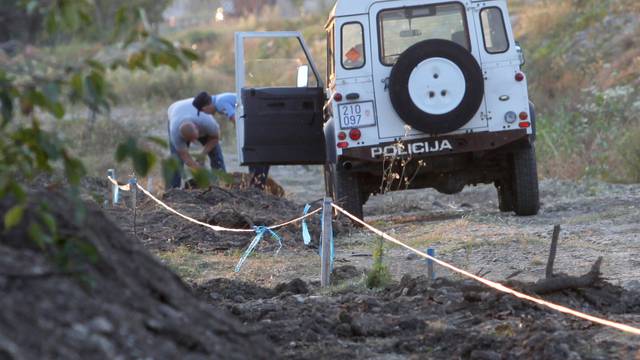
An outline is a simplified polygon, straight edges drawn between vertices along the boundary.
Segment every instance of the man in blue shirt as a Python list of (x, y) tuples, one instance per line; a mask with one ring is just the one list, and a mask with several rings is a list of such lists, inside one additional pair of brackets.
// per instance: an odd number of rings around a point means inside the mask
[[(225, 115), (231, 122), (235, 124), (235, 114), (237, 98), (236, 94), (232, 93), (222, 93), (217, 95), (211, 96), (206, 92), (202, 92), (193, 100), (193, 105), (198, 111), (198, 115), (201, 111), (212, 116), (217, 113)], [(262, 189), (265, 188), (270, 168), (269, 166), (249, 166), (249, 170), (252, 175), (252, 186)], [(222, 160), (222, 155), (220, 151), (220, 156)]]

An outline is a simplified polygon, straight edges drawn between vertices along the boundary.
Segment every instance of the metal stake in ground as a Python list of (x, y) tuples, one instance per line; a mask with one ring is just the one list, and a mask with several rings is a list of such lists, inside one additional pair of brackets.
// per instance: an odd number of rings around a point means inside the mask
[[(433, 260), (429, 259), (427, 259), (428, 274), (428, 278), (430, 282), (434, 281), (436, 276), (434, 268), (434, 264)], [(427, 255), (428, 255), (435, 258), (436, 254), (435, 248), (428, 248), (427, 251)]]
[[(119, 200), (119, 186), (116, 184), (112, 183), (111, 185), (112, 201), (112, 206), (114, 206), (118, 204)], [(109, 177), (115, 181), (116, 181), (116, 174), (115, 169), (108, 169), (108, 177)]]
[(136, 208), (137, 210), (137, 180), (134, 176), (129, 182), (130, 189), (131, 195), (131, 204), (133, 212), (133, 225), (134, 235), (137, 239), (136, 217), (137, 215)]
[(322, 222), (321, 251), (321, 287), (326, 287), (330, 285), (331, 270), (333, 237), (332, 224), (332, 218), (333, 210), (331, 198), (325, 198), (323, 203)]

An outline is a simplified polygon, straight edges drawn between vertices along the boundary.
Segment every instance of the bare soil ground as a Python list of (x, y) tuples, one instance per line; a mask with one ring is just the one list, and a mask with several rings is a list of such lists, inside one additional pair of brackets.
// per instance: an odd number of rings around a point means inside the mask
[[(125, 234), (97, 209), (91, 207), (83, 214), (78, 212), (76, 204), (68, 197), (52, 191), (43, 191), (31, 195), (31, 199), (39, 199), (39, 204), (32, 200), (22, 223), (9, 231), (2, 230), (0, 237), (0, 359), (113, 359), (146, 358), (167, 359), (256, 358), (269, 359), (275, 356), (272, 346), (259, 333), (249, 331), (224, 311), (210, 306), (198, 300), (184, 283), (145, 250), (141, 244)], [(46, 204), (48, 211), (56, 220), (60, 237), (38, 245), (28, 236), (41, 213), (41, 204)], [(12, 204), (6, 199), (0, 202), (0, 215), (4, 216)]]
[[(228, 235), (211, 235), (158, 210), (154, 204), (142, 203), (140, 211), (146, 235), (158, 231), (182, 238), (179, 243), (168, 247), (148, 243), (156, 254), (183, 277), (205, 301), (225, 307), (241, 321), (267, 335), (284, 358), (360, 358), (404, 359), (415, 358), (513, 359), (520, 358), (555, 359), (639, 359), (640, 343), (636, 337), (564, 316), (491, 291), (437, 268), (438, 280), (430, 285), (425, 277), (425, 262), (398, 247), (386, 246), (385, 262), (391, 270), (393, 282), (382, 290), (369, 290), (364, 285), (364, 274), (370, 267), (374, 236), (358, 228), (341, 226), (336, 238), (336, 259), (338, 278), (330, 289), (318, 289), (319, 261), (316, 247), (304, 248), (298, 227), (284, 230), (287, 246), (278, 256), (273, 256), (274, 242), (266, 238), (264, 247), (252, 256), (239, 275), (233, 271), (242, 249), (253, 237), (244, 234), (216, 251), (216, 242), (227, 243)], [(640, 265), (636, 258), (640, 245), (640, 187), (589, 182), (544, 181), (541, 186), (543, 207), (539, 217), (520, 218), (497, 211), (495, 188), (488, 186), (471, 188), (458, 195), (446, 196), (429, 190), (400, 192), (372, 198), (365, 208), (368, 222), (418, 248), (435, 247), (441, 258), (453, 264), (501, 282), (508, 278), (530, 283), (543, 277), (553, 224), (563, 225), (555, 271), (577, 275), (585, 273), (599, 256), (604, 256), (603, 273), (606, 280), (586, 289), (564, 291), (546, 296), (552, 300), (586, 312), (633, 325), (640, 326), (640, 285), (637, 281)], [(321, 173), (318, 168), (276, 168), (271, 172), (289, 194), (285, 200), (257, 194), (245, 203), (217, 198), (205, 202), (206, 195), (166, 194), (168, 202), (200, 220), (210, 218), (226, 207), (267, 224), (298, 216), (304, 203), (322, 197)], [(180, 223), (168, 231), (161, 225), (168, 222)], [(114, 210), (126, 214), (128, 209)], [(318, 225), (315, 217), (312, 228)]]
[[(327, 294), (299, 279), (280, 285), (274, 289), (261, 288), (252, 284), (225, 279), (212, 280), (195, 288), (203, 300), (228, 310), (247, 325), (267, 335), (277, 347), (280, 358), (297, 359), (577, 359), (637, 359), (639, 347), (636, 338), (544, 310), (506, 295), (496, 293), (470, 281), (452, 281), (441, 277), (431, 284), (424, 276), (415, 278), (406, 274), (400, 281), (378, 291), (346, 286)], [(640, 319), (640, 293), (601, 283), (597, 287), (575, 291), (568, 291), (550, 297), (555, 301), (592, 313), (605, 313), (616, 320), (629, 322)], [(342, 270), (357, 277), (357, 271)]]

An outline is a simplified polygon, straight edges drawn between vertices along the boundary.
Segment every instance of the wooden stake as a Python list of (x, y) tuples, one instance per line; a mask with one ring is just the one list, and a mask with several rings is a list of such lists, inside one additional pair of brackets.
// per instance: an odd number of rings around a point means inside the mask
[(549, 256), (546, 269), (546, 278), (549, 279), (553, 278), (554, 264), (557, 250), (557, 246), (561, 229), (560, 225), (555, 225), (554, 227), (551, 245)]

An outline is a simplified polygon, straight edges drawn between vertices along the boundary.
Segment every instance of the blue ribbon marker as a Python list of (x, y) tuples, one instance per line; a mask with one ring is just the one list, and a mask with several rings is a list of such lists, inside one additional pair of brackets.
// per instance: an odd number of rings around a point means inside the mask
[[(306, 221), (306, 218), (302, 220), (302, 235), (304, 243), (306, 246), (310, 245), (311, 239), (311, 238)], [(304, 211), (303, 216), (306, 216), (311, 207), (309, 204), (306, 204)]]
[(277, 256), (283, 245), (282, 241), (279, 235), (272, 230), (267, 227), (263, 226), (258, 226), (254, 228), (256, 232), (256, 236), (250, 244), (238, 263), (235, 268), (235, 272), (238, 273), (240, 272), (242, 267), (246, 260), (255, 249), (262, 239), (265, 233), (269, 232), (272, 237), (278, 241), (279, 246), (275, 254)]

